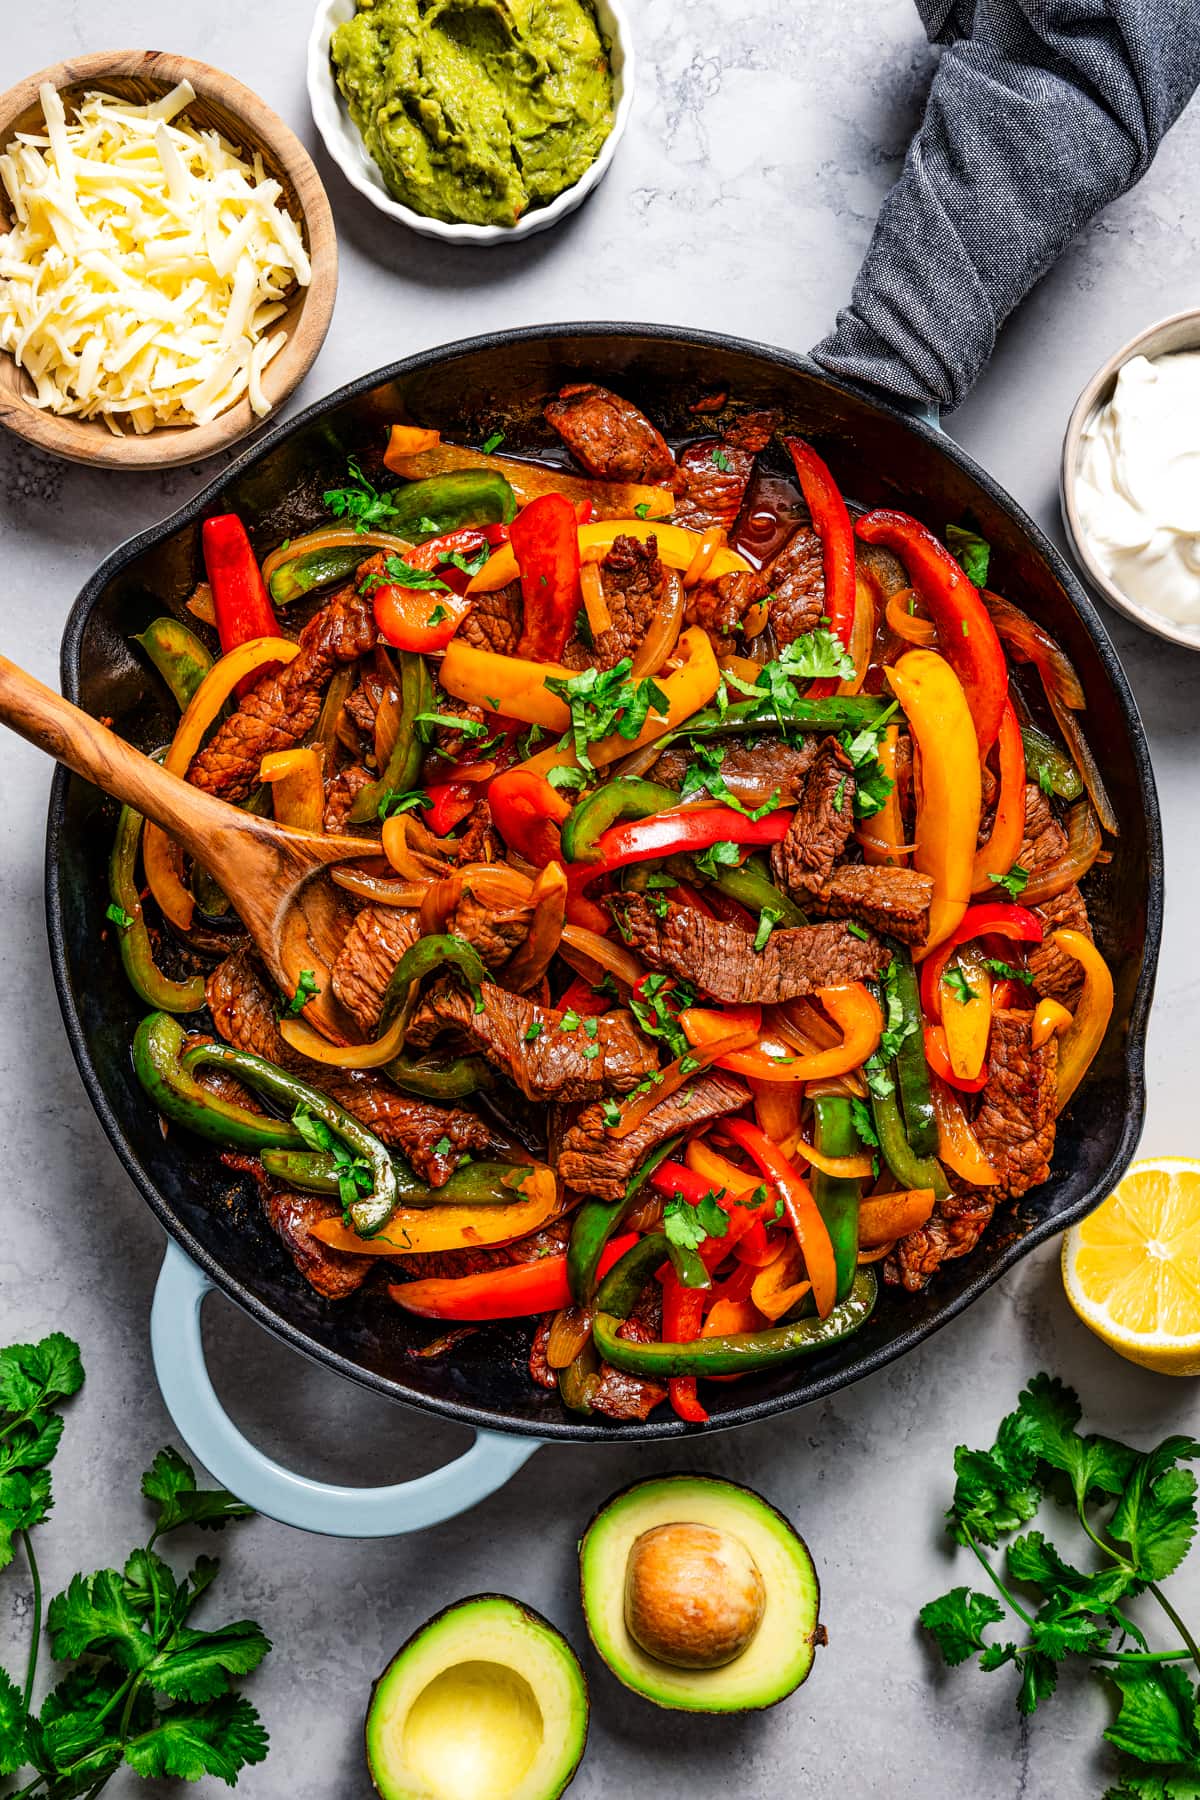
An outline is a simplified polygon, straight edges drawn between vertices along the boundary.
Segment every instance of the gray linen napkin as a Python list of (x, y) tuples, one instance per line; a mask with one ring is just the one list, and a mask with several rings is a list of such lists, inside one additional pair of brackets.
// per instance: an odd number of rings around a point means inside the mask
[(906, 400), (951, 409), (961, 403), (989, 359), (999, 325), (1089, 219), (1138, 180), (1200, 81), (1200, 0), (916, 0), (929, 39), (946, 46), (933, 80), (922, 127), (910, 147), (901, 177), (884, 202), (849, 305), (812, 355), (832, 372)]

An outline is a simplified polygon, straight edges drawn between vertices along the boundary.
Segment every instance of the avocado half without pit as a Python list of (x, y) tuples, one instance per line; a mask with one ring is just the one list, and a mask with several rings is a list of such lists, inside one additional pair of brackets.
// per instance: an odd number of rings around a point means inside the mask
[(571, 1781), (586, 1745), (589, 1710), (587, 1683), (577, 1657), (561, 1634), (536, 1612), (505, 1596), (485, 1595), (459, 1601), (424, 1624), (396, 1654), (374, 1686), (366, 1720), (366, 1747), (371, 1777), (382, 1800), (557, 1800)]
[(751, 1489), (714, 1478), (680, 1475), (642, 1481), (613, 1496), (593, 1519), (579, 1547), (582, 1597), (589, 1633), (598, 1652), (622, 1684), (666, 1708), (719, 1713), (767, 1707), (786, 1697), (806, 1679), (824, 1632), (819, 1623), (819, 1583), (807, 1546), (784, 1516)]

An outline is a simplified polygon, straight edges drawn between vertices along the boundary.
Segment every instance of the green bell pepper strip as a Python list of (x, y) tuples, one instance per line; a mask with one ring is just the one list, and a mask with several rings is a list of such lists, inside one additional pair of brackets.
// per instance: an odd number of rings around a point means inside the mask
[(413, 482), (390, 492), (387, 498), (393, 510), (387, 520), (387, 528), (414, 544), (471, 525), (508, 524), (517, 516), (516, 493), (502, 473), (489, 469), (464, 469)]
[(108, 879), (110, 899), (109, 917), (116, 930), (119, 951), (126, 976), (140, 998), (157, 1011), (172, 1013), (193, 1013), (205, 1004), (205, 978), (199, 974), (185, 981), (175, 981), (158, 969), (144, 918), (136, 876), (136, 865), (143, 824), (142, 816), (128, 806), (122, 806), (108, 865)]
[(618, 1336), (620, 1325), (628, 1318), (646, 1281), (665, 1255), (665, 1240), (658, 1235), (641, 1239), (606, 1276), (596, 1297), (592, 1336), (599, 1356), (618, 1370), (653, 1380), (735, 1374), (775, 1368), (841, 1341), (863, 1327), (873, 1311), (878, 1291), (874, 1270), (866, 1266), (856, 1272), (848, 1297), (823, 1320), (811, 1316), (756, 1333), (723, 1335), (683, 1343), (661, 1342), (639, 1343)]
[(419, 1058), (412, 1058), (401, 1055), (385, 1066), (384, 1072), (401, 1090), (435, 1101), (453, 1100), (492, 1086), (495, 1074), (483, 1058), (476, 1056), (464, 1056), (447, 1060), (439, 1065)]
[(224, 1068), (293, 1114), (302, 1107), (326, 1125), (345, 1145), (351, 1156), (364, 1159), (373, 1180), (372, 1191), (348, 1207), (349, 1218), (361, 1236), (368, 1237), (383, 1229), (400, 1199), (397, 1178), (390, 1156), (379, 1139), (323, 1091), (258, 1056), (222, 1044), (207, 1042), (191, 1046), (181, 1057), (184, 1074), (192, 1075), (200, 1067), (214, 1066)]
[(601, 833), (620, 819), (642, 819), (679, 806), (679, 794), (663, 784), (639, 778), (626, 777), (609, 780), (588, 797), (578, 802), (561, 827), (562, 851), (569, 862), (601, 861), (597, 840)]
[(1045, 790), (1047, 786), (1057, 797), (1069, 801), (1077, 800), (1085, 789), (1080, 773), (1068, 754), (1046, 734), (1033, 725), (1022, 725), (1021, 736), (1024, 747), (1026, 776)]
[(182, 713), (213, 665), (213, 657), (198, 637), (185, 625), (171, 617), (160, 617), (152, 622), (142, 634), (135, 634), (134, 639), (143, 649), (168, 686)]
[(938, 1199), (945, 1199), (950, 1191), (944, 1171), (934, 1156), (918, 1156), (909, 1142), (895, 1092), (882, 1097), (871, 1090), (870, 1104), (881, 1155), (902, 1189), (931, 1188)]
[(286, 1151), (303, 1148), (305, 1142), (296, 1127), (289, 1122), (255, 1112), (220, 1097), (195, 1080), (193, 1072), (180, 1061), (187, 1042), (183, 1028), (167, 1013), (160, 1011), (146, 1016), (137, 1027), (132, 1046), (133, 1067), (140, 1083), (163, 1117), (225, 1148)]
[(567, 1278), (572, 1297), (579, 1305), (589, 1305), (595, 1292), (600, 1261), (605, 1248), (655, 1169), (673, 1153), (681, 1141), (681, 1135), (675, 1135), (653, 1149), (633, 1173), (622, 1196), (614, 1201), (586, 1200), (575, 1213), (567, 1248)]
[(272, 573), (268, 586), (271, 599), (278, 604), (286, 605), (315, 590), (347, 579), (367, 557), (377, 553), (369, 546), (338, 545), (306, 551), (278, 565)]
[(447, 965), (457, 967), (473, 990), (477, 992), (490, 977), (475, 947), (465, 939), (449, 934), (434, 934), (418, 939), (400, 958), (384, 992), (377, 1035), (381, 1037), (387, 1032), (401, 1011), (409, 1012), (415, 1003), (417, 984), (428, 974)]
[(711, 706), (694, 714), (674, 732), (659, 741), (659, 752), (680, 739), (717, 737), (750, 733), (772, 733), (786, 736), (796, 732), (833, 732), (844, 730), (856, 732), (876, 723), (894, 708), (895, 702), (881, 697), (859, 695), (795, 700), (782, 720), (766, 698), (729, 703), (724, 710)]
[[(396, 1170), (399, 1203), (407, 1207), (460, 1206), (501, 1206), (520, 1203), (519, 1182), (530, 1174), (531, 1167), (494, 1162), (478, 1162), (456, 1171), (442, 1187), (434, 1188), (418, 1182), (402, 1167)], [(348, 1164), (339, 1165), (331, 1154), (318, 1151), (265, 1150), (260, 1158), (267, 1174), (303, 1191), (336, 1196), (340, 1193), (340, 1177), (346, 1173)]]
[[(859, 1207), (862, 1195), (862, 1180), (855, 1178), (833, 1177), (813, 1167), (811, 1179), (811, 1189), (815, 1203), (828, 1230), (834, 1254), (836, 1271), (836, 1301), (841, 1302), (849, 1296), (857, 1271)], [(814, 1099), (815, 1148), (832, 1158), (860, 1154), (862, 1146), (854, 1122), (850, 1098), (831, 1096)]]
[(416, 787), (421, 769), (423, 747), (417, 723), (419, 715), (433, 708), (433, 691), (424, 658), (419, 654), (401, 651), (398, 656), (400, 671), (400, 721), (395, 742), (382, 775), (356, 795), (348, 816), (349, 824), (377, 823), (381, 803), (389, 794), (410, 792)]
[(896, 1059), (896, 1075), (908, 1143), (918, 1156), (936, 1156), (939, 1139), (924, 1045), (923, 1019), (917, 980), (910, 949), (893, 941), (892, 988), (903, 1005), (906, 1019), (916, 1021), (918, 1028), (903, 1038)]
[(767, 909), (777, 914), (776, 923), (781, 926), (802, 926), (808, 923), (808, 917), (796, 903), (773, 883), (770, 877), (768, 861), (759, 853), (755, 853), (739, 866), (720, 866), (715, 877), (709, 877), (696, 870), (695, 878), (700, 886), (706, 883), (758, 915)]

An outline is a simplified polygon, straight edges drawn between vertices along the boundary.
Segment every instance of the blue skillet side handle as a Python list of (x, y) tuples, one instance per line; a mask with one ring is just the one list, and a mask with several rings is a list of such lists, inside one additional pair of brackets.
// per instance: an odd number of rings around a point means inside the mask
[(372, 1489), (324, 1483), (292, 1473), (252, 1445), (226, 1414), (206, 1369), (201, 1331), (201, 1305), (214, 1284), (173, 1241), (168, 1241), (151, 1312), (151, 1348), (162, 1398), (185, 1444), (221, 1484), (257, 1511), (296, 1528), (335, 1537), (380, 1538), (425, 1529), (455, 1517), (500, 1489), (540, 1446), (540, 1440), (478, 1431), (473, 1446), (454, 1462), (411, 1481)]

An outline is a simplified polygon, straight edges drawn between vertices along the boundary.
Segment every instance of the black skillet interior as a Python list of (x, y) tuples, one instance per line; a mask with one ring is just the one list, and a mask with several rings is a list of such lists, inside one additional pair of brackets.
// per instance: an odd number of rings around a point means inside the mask
[[(723, 388), (745, 403), (780, 406), (789, 428), (811, 437), (854, 502), (898, 505), (938, 529), (970, 513), (993, 547), (992, 584), (1043, 622), (1073, 659), (1088, 697), (1086, 723), (1122, 825), (1112, 862), (1090, 878), (1090, 911), (1117, 984), (1115, 1019), (1100, 1059), (1060, 1125), (1051, 1180), (999, 1217), (973, 1256), (947, 1264), (919, 1297), (885, 1290), (874, 1318), (855, 1339), (784, 1372), (710, 1390), (714, 1424), (731, 1425), (797, 1405), (844, 1385), (912, 1347), (961, 1310), (1033, 1245), (1079, 1218), (1109, 1190), (1137, 1147), (1144, 1105), (1143, 1044), (1160, 933), (1162, 865), (1158, 810), (1146, 743), (1122, 670), (1091, 602), (1038, 530), (953, 443), (842, 387), (805, 360), (733, 339), (634, 326), (576, 326), (502, 334), (415, 357), (350, 386), (273, 432), (173, 518), (116, 550), (85, 586), (68, 622), (62, 650), (63, 691), (146, 749), (170, 736), (168, 696), (129, 645), (130, 636), (163, 611), (180, 614), (199, 574), (199, 521), (213, 511), (236, 509), (262, 552), (318, 519), (323, 489), (340, 483), (348, 453), (377, 456), (388, 423), (409, 420), (475, 443), (503, 429), (507, 448), (535, 452), (549, 443), (540, 402), (566, 378), (592, 377), (607, 382), (643, 407), (671, 435), (696, 434), (695, 400)], [(266, 1327), (335, 1368), (391, 1397), (494, 1428), (571, 1438), (655, 1437), (687, 1431), (663, 1409), (647, 1423), (619, 1427), (580, 1420), (528, 1380), (526, 1326), (491, 1327), (435, 1361), (408, 1354), (432, 1333), (377, 1294), (334, 1305), (315, 1297), (262, 1222), (249, 1182), (233, 1177), (209, 1150), (174, 1130), (167, 1138), (131, 1071), (129, 1044), (141, 1010), (106, 936), (104, 872), (114, 809), (96, 790), (58, 770), (51, 799), (47, 853), (47, 904), (55, 978), (72, 1046), (94, 1106), (124, 1163), (162, 1223), (225, 1291)]]

